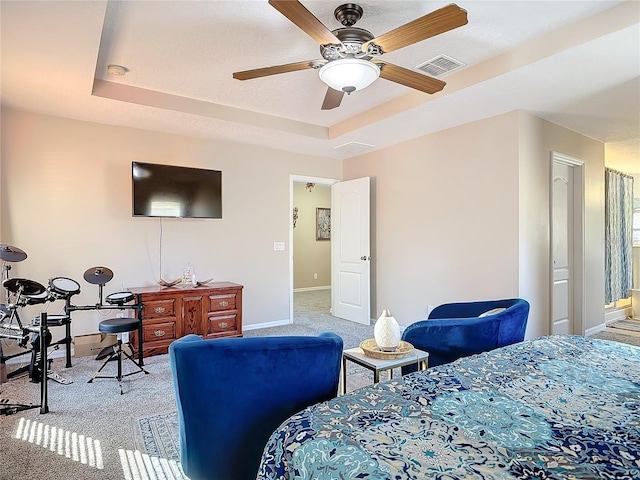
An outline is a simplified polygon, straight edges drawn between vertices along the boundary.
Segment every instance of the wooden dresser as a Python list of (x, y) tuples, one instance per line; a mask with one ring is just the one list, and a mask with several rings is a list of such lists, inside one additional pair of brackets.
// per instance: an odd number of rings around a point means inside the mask
[[(196, 334), (205, 339), (242, 336), (242, 285), (226, 282), (218, 282), (196, 287), (172, 287), (168, 288), (158, 287), (142, 287), (129, 289), (132, 293), (140, 295), (143, 306), (142, 322), (143, 340), (143, 357), (169, 352), (168, 347), (171, 342), (188, 334)], [(138, 345), (137, 331), (130, 336), (133, 346), (137, 351)]]

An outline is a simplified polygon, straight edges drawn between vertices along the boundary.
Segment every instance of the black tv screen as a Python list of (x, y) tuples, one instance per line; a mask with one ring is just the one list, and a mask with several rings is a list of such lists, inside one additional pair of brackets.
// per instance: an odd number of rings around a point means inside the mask
[(159, 217), (198, 218), (222, 218), (222, 206), (221, 171), (196, 168), (136, 162), (132, 162), (133, 216)]

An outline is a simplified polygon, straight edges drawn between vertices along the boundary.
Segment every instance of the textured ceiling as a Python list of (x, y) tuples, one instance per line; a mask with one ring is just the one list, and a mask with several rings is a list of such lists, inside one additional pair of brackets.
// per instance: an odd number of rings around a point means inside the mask
[[(469, 24), (382, 56), (384, 60), (409, 69), (443, 53), (465, 64), (463, 68), (441, 78), (448, 83), (442, 92), (430, 96), (380, 78), (364, 90), (344, 97), (341, 107), (327, 112), (320, 109), (326, 88), (313, 69), (242, 81), (232, 79), (232, 72), (321, 58), (318, 44), (265, 1), (206, 1), (30, 2), (1, 0), (1, 104), (11, 107), (85, 120), (209, 138), (226, 139), (331, 158), (345, 158), (450, 127), (520, 108), (596, 139), (614, 144), (627, 171), (640, 172), (640, 1), (460, 1), (456, 3), (467, 11)], [(365, 16), (356, 24), (377, 36), (448, 4), (440, 1), (360, 1)], [(332, 15), (338, 1), (302, 1), (305, 6), (330, 29), (341, 27)], [(130, 71), (123, 77), (107, 74), (107, 64), (121, 64)]]

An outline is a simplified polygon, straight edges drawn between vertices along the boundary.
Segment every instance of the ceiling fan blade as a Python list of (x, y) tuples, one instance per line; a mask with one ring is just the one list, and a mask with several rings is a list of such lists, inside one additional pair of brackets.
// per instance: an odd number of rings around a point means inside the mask
[(367, 46), (372, 43), (376, 44), (382, 48), (384, 54), (421, 41), (459, 27), (468, 23), (466, 11), (455, 4), (451, 4), (428, 14), (373, 39), (363, 45), (363, 51), (366, 51)]
[(308, 10), (298, 0), (269, 0), (269, 4), (272, 6), (311, 37), (318, 43), (322, 45), (333, 44), (339, 45), (342, 42)]
[(446, 84), (445, 82), (423, 74), (418, 73), (408, 69), (384, 62), (376, 61), (375, 63), (381, 67), (380, 77), (426, 93), (432, 94), (442, 90)]
[(327, 62), (324, 60), (311, 60), (309, 61), (305, 61), (277, 66), (267, 67), (233, 73), (233, 78), (240, 80), (246, 80), (266, 76), (284, 73), (313, 68), (317, 68), (317, 66)]
[(337, 107), (340, 105), (344, 95), (344, 91), (338, 91), (329, 87), (328, 87), (321, 109), (324, 110), (329, 110)]

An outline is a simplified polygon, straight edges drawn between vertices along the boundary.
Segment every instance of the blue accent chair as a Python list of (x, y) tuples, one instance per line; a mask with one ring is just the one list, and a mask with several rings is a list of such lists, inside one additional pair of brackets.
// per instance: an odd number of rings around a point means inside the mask
[[(428, 367), (449, 363), (459, 358), (469, 356), (519, 342), (524, 339), (530, 306), (525, 299), (505, 299), (499, 300), (443, 304), (433, 309), (427, 320), (415, 322), (404, 330), (402, 338), (419, 349), (429, 352)], [(403, 375), (416, 370), (416, 366), (410, 365), (402, 369)], [(505, 309), (497, 313), (490, 312), (495, 309)]]
[(263, 450), (272, 432), (290, 416), (309, 406), (336, 397), (340, 374), (343, 340), (333, 332), (324, 332), (316, 336), (293, 336), (242, 338), (231, 338), (204, 340), (196, 335), (188, 335), (170, 343), (169, 354), (178, 414), (180, 437), (180, 460), (185, 474), (192, 480), (255, 480)]

